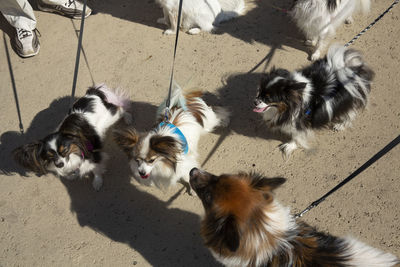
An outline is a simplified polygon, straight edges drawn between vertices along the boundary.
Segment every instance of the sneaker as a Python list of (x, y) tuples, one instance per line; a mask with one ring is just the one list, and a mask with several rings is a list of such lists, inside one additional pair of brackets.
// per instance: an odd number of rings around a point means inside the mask
[[(82, 17), (83, 7), (83, 3), (73, 0), (60, 0), (56, 1), (59, 3), (46, 3), (42, 0), (37, 0), (37, 6), (39, 10), (49, 12), (55, 13), (68, 17), (75, 19), (81, 19)], [(87, 6), (86, 7), (85, 14), (85, 18), (89, 16), (91, 14), (92, 10)]]
[(32, 31), (19, 28), (16, 28), (16, 33), (15, 38), (11, 39), (12, 41), (11, 40), (12, 45), (19, 56), (26, 58), (27, 57), (31, 57), (39, 53), (40, 47), (39, 40), (37, 34), (37, 30), (36, 29)]

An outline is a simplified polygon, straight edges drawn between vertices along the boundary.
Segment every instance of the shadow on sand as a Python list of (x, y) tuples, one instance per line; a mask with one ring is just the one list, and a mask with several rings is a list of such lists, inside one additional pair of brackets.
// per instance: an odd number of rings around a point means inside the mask
[[(169, 201), (165, 202), (148, 193), (142, 192), (130, 183), (130, 171), (126, 157), (112, 142), (106, 142), (105, 149), (111, 157), (108, 163), (109, 169), (105, 175), (105, 183), (100, 192), (94, 192), (89, 179), (68, 181), (61, 179), (71, 198), (71, 211), (76, 214), (79, 225), (89, 227), (116, 242), (125, 243), (137, 251), (153, 266), (218, 266), (208, 251), (203, 245), (199, 234), (200, 224), (200, 217), (196, 214), (168, 206), (179, 196), (182, 190), (178, 191)], [(12, 150), (18, 146), (31, 141), (42, 138), (53, 131), (62, 120), (68, 110), (69, 96), (52, 101), (51, 105), (37, 114), (24, 135), (14, 131), (4, 132), (1, 137), (0, 156), (0, 166), (2, 173), (10, 175), (16, 173), (26, 176), (26, 172), (15, 164), (11, 155)], [(133, 114), (146, 114), (146, 116), (134, 116), (134, 125), (138, 130), (143, 131), (149, 126), (149, 121), (153, 122), (157, 107), (147, 103), (135, 102), (131, 104)], [(194, 197), (192, 201), (198, 201)]]

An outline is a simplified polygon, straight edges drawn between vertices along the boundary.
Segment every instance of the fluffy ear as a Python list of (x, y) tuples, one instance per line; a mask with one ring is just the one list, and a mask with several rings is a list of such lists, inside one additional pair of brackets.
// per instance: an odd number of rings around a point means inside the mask
[(170, 136), (162, 136), (156, 135), (150, 138), (150, 145), (151, 149), (152, 149), (158, 153), (164, 155), (164, 156), (169, 155), (175, 155), (182, 151), (180, 151), (178, 143), (175, 138), (174, 138)]
[(308, 83), (300, 82), (295, 82), (290, 85), (290, 89), (295, 90), (301, 90), (305, 88), (307, 84)]
[(42, 175), (46, 173), (44, 160), (40, 157), (43, 150), (44, 145), (42, 141), (38, 141), (31, 143), (16, 148), (13, 152), (14, 159), (18, 164), (27, 169)]
[(225, 220), (220, 230), (222, 237), (223, 235), (222, 241), (229, 249), (230, 251), (235, 252), (238, 248), (240, 243), (240, 239), (239, 232), (235, 218), (231, 215), (229, 215)]
[(136, 131), (133, 127), (128, 127), (124, 129), (113, 130), (113, 136), (114, 140), (123, 151), (129, 155), (131, 154), (132, 150), (137, 143), (139, 139), (139, 136)]
[(264, 177), (257, 175), (253, 175), (253, 179), (254, 179), (252, 184), (254, 188), (265, 191), (273, 191), (287, 181), (285, 180), (287, 179), (279, 177), (271, 178)]

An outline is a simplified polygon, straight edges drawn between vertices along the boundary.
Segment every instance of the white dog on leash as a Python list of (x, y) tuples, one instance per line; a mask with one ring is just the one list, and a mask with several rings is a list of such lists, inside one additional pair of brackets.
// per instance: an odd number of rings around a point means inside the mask
[[(190, 34), (197, 34), (201, 32), (201, 30), (211, 32), (214, 28), (214, 26), (224, 21), (226, 21), (243, 14), (245, 7), (244, 0), (183, 0), (181, 27)], [(177, 29), (177, 21), (179, 9), (179, 0), (155, 0), (163, 9), (164, 17), (157, 20), (158, 23), (169, 25), (169, 29), (165, 30), (164, 34), (175, 34)]]

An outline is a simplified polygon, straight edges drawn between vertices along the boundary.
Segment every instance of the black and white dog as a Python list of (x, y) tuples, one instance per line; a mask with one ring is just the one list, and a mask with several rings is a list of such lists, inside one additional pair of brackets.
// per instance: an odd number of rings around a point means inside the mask
[(305, 68), (292, 72), (282, 69), (275, 69), (262, 77), (258, 94), (255, 100), (256, 107), (254, 111), (260, 113), (270, 129), (279, 130), (293, 138), (290, 142), (281, 145), (280, 147), (286, 158), (299, 146), (308, 148), (308, 141), (314, 130), (331, 126), (336, 130), (342, 130), (350, 126), (358, 111), (364, 108), (367, 104), (374, 72), (365, 64), (360, 52), (340, 46), (331, 46), (326, 57), (317, 61)]
[(311, 56), (312, 61), (319, 58), (327, 43), (329, 38), (335, 34), (335, 30), (344, 22), (348, 23), (352, 23), (353, 20), (352, 15), (356, 12), (360, 10), (365, 14), (370, 10), (370, 0), (295, 0), (292, 8), (290, 14), (293, 19), (299, 28), (305, 35), (307, 45), (315, 46), (315, 50)]
[(109, 128), (123, 116), (128, 123), (131, 119), (131, 115), (127, 112), (130, 102), (124, 92), (112, 90), (103, 85), (88, 89), (85, 96), (76, 101), (73, 106), (71, 113), (65, 118), (55, 133), (50, 134), (43, 139), (21, 146), (14, 150), (14, 158), (21, 165), (27, 169), (41, 175), (51, 172), (68, 179), (73, 179), (93, 174), (94, 178), (92, 185), (98, 191), (103, 183), (102, 176), (105, 171), (105, 162), (107, 158), (106, 152), (102, 152), (103, 142), (107, 129)]

